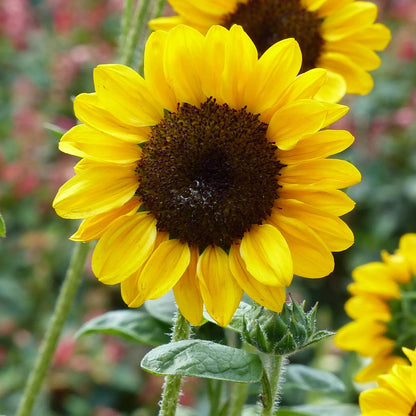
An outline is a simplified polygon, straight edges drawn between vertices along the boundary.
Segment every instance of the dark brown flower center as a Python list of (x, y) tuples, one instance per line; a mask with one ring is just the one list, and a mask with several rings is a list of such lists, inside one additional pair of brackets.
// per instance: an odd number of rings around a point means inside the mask
[(171, 237), (176, 238), (202, 249), (211, 244), (227, 248), (234, 241), (238, 240), (255, 224), (261, 224), (269, 215), (277, 196), (279, 171), (282, 166), (276, 158), (276, 147), (266, 139), (267, 124), (260, 122), (258, 115), (247, 112), (245, 108), (238, 110), (230, 108), (227, 104), (219, 105), (213, 99), (209, 99), (198, 107), (188, 104), (179, 105), (176, 113), (167, 113), (163, 120), (153, 127), (149, 141), (144, 145), (142, 158), (137, 167), (139, 182), (137, 193), (142, 199), (145, 208), (151, 212), (157, 220), (157, 226), (160, 231), (168, 231)]
[(278, 41), (288, 38), (295, 38), (298, 42), (302, 51), (303, 61), (301, 72), (314, 68), (320, 55), (324, 41), (320, 33), (320, 29), (322, 21), (315, 12), (311, 12), (305, 9), (300, 0), (250, 0), (246, 3), (238, 3), (236, 10), (224, 17), (221, 24), (229, 29), (234, 24), (240, 24), (253, 41), (257, 48), (260, 55), (264, 53), (268, 48)]
[(412, 407), (409, 413), (409, 416), (416, 416), (416, 402), (415, 402)]

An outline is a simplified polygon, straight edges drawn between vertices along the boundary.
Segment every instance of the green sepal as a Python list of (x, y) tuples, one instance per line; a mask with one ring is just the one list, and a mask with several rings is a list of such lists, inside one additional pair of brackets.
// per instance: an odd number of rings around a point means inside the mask
[(316, 326), (316, 322), (317, 306), (315, 305), (309, 312), (305, 312), (305, 302), (299, 304), (291, 297), (291, 302), (284, 305), (281, 313), (276, 313), (259, 306), (253, 308), (247, 312), (243, 321), (243, 327), (242, 335), (244, 340), (255, 347), (260, 351), (277, 355), (286, 355), (291, 354), (334, 334), (332, 332), (326, 331), (317, 331)]
[(84, 324), (76, 333), (76, 337), (79, 337), (95, 333), (102, 334), (106, 334), (118, 336), (127, 340), (150, 346), (156, 346), (168, 343), (170, 339), (167, 334), (170, 332), (170, 326), (154, 318), (148, 314), (142, 311), (132, 310), (119, 310), (108, 312), (92, 319)]
[(172, 375), (189, 376), (219, 380), (248, 383), (258, 382), (261, 378), (263, 370), (262, 363), (259, 357), (255, 354), (243, 350), (198, 339), (192, 339), (167, 344), (155, 348), (145, 355), (141, 362), (141, 367), (145, 370), (158, 375)]

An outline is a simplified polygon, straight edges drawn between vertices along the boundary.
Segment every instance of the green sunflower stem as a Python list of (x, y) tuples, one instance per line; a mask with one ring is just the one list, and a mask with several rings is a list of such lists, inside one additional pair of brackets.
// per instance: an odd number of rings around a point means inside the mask
[[(165, 377), (162, 394), (162, 398), (160, 406), (159, 416), (173, 416), (175, 415), (180, 392), (181, 382), (182, 377), (175, 375), (169, 375)], [(186, 319), (183, 316), (179, 310), (177, 312), (176, 319), (174, 324), (171, 342), (175, 342), (188, 339), (190, 334), (190, 325)]]
[(28, 416), (30, 415), (37, 396), (40, 390), (57, 346), (60, 334), (68, 316), (69, 311), (81, 280), (82, 274), (89, 249), (89, 244), (83, 243), (78, 243), (75, 248), (62, 286), (56, 303), (54, 312), (48, 327), (42, 344), (34, 366), (29, 376), (16, 416)]
[(119, 55), (122, 57), (126, 46), (126, 42), (131, 24), (133, 14), (134, 0), (125, 0), (125, 4), (122, 17), (121, 26), (121, 30), (119, 42)]
[(263, 375), (261, 380), (263, 389), (262, 399), (260, 404), (262, 409), (261, 412), (261, 416), (272, 416), (277, 409), (278, 396), (279, 390), (279, 384), (283, 362), (283, 356), (270, 354), (262, 354), (263, 370)]
[[(154, 5), (150, 18), (151, 19), (159, 18), (162, 14), (165, 7), (166, 1), (167, 0), (156, 0), (156, 2)], [(144, 49), (145, 45), (143, 44), (144, 45), (140, 45), (140, 50), (137, 68), (138, 73), (142, 75), (143, 77), (144, 71)], [(146, 32), (150, 30), (148, 27)]]
[(166, 2), (166, 0), (157, 0), (155, 5), (154, 6), (152, 15), (152, 19), (154, 19), (159, 17), (162, 15)]
[(152, 0), (141, 0), (137, 5), (135, 10), (131, 21), (132, 23), (129, 31), (127, 36), (125, 40), (125, 45), (122, 49), (122, 53), (121, 62), (125, 65), (132, 66), (134, 59), (135, 52), (137, 49), (139, 40), (146, 22), (147, 17), (150, 4)]
[(248, 387), (248, 383), (233, 383), (231, 387), (231, 392), (228, 411), (227, 416), (241, 416), (247, 397)]

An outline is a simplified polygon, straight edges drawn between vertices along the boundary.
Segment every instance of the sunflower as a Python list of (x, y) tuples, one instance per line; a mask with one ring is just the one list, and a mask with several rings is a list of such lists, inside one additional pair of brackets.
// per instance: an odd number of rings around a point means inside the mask
[(349, 285), (348, 289), (352, 296), (345, 304), (346, 313), (355, 320), (347, 324), (339, 330), (335, 337), (335, 344), (342, 349), (354, 351), (365, 357), (371, 357), (372, 361), (356, 375), (355, 380), (359, 382), (366, 382), (375, 380), (377, 375), (385, 373), (395, 364), (403, 364), (408, 362), (402, 352), (402, 347), (409, 347), (414, 348), (416, 344), (416, 330), (414, 324), (416, 317), (416, 304), (415, 300), (416, 288), (416, 234), (406, 234), (401, 237), (398, 250), (392, 255), (382, 251), (382, 262), (373, 262), (360, 266), (353, 271), (353, 283)]
[(377, 380), (378, 386), (360, 394), (359, 402), (362, 413), (360, 416), (416, 416), (416, 351), (405, 348), (403, 348), (403, 354), (407, 357), (411, 364), (395, 365), (388, 374), (380, 375)]
[(353, 242), (352, 232), (339, 217), (352, 209), (355, 203), (340, 189), (358, 183), (361, 174), (347, 161), (326, 158), (347, 148), (354, 139), (348, 131), (324, 129), (348, 111), (346, 106), (316, 101), (312, 98), (325, 80), (326, 70), (314, 69), (297, 77), (301, 64), (301, 52), (297, 42), (291, 38), (275, 44), (259, 58), (254, 44), (239, 25), (228, 30), (221, 26), (213, 26), (205, 36), (191, 27), (180, 25), (169, 32), (157, 31), (150, 36), (145, 49), (145, 78), (126, 66), (114, 64), (100, 65), (94, 71), (95, 93), (78, 95), (74, 102), (75, 115), (83, 123), (69, 130), (61, 139), (59, 150), (83, 158), (75, 167), (75, 176), (60, 188), (53, 203), (56, 213), (65, 218), (85, 218), (72, 240), (83, 241), (98, 239), (92, 258), (93, 273), (105, 284), (121, 284), (122, 299), (131, 307), (138, 307), (146, 300), (160, 297), (172, 288), (179, 308), (185, 317), (195, 325), (201, 323), (203, 306), (220, 325), (228, 325), (245, 291), (256, 302), (274, 311), (280, 311), (285, 300), (285, 287), (291, 284), (293, 273), (303, 277), (320, 278), (332, 272), (334, 265), (332, 251), (346, 250)]
[(168, 0), (178, 15), (155, 19), (149, 22), (150, 28), (168, 30), (180, 23), (190, 25), (205, 34), (211, 25), (218, 24), (228, 28), (235, 24), (241, 25), (254, 42), (260, 55), (277, 41), (292, 37), (298, 41), (303, 55), (303, 62), (301, 72), (318, 67), (328, 69), (327, 81), (316, 96), (326, 101), (339, 101), (345, 93), (366, 95), (373, 88), (373, 80), (368, 72), (379, 67), (380, 59), (374, 51), (381, 51), (386, 47), (391, 37), (389, 29), (380, 23), (374, 23), (378, 12), (377, 5), (367, 1), (342, 0)]

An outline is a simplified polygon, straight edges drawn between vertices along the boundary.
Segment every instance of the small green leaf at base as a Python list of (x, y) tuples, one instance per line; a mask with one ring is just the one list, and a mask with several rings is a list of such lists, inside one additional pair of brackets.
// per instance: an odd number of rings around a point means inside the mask
[(65, 134), (66, 130), (65, 130), (58, 126), (51, 123), (46, 122), (45, 124), (44, 122), (44, 128), (50, 132), (56, 137), (59, 139)]
[(172, 375), (189, 376), (237, 382), (250, 383), (256, 382), (260, 380), (262, 373), (262, 363), (258, 356), (249, 352), (231, 347), (222, 345), (209, 341), (195, 339), (191, 340), (179, 341), (158, 347), (149, 352), (143, 359), (141, 363), (142, 368), (152, 373), (160, 375)]
[(156, 346), (168, 343), (170, 339), (167, 334), (170, 332), (170, 326), (152, 317), (145, 312), (134, 310), (119, 310), (115, 311), (111, 311), (92, 319), (84, 324), (77, 332), (76, 337), (80, 337), (86, 335), (94, 333), (106, 334), (118, 336), (128, 340), (147, 345)]
[(6, 235), (6, 228), (4, 220), (1, 214), (0, 215), (0, 237), (5, 237)]
[[(358, 406), (349, 404), (312, 404), (308, 405), (303, 405), (291, 407), (289, 410), (297, 412), (301, 415), (310, 416), (357, 416), (361, 414), (360, 408)], [(279, 409), (275, 414), (275, 416), (283, 416), (296, 415), (297, 413), (293, 414), (287, 413), (280, 413), (287, 409)]]
[(286, 367), (286, 373), (285, 382), (283, 385), (284, 390), (298, 390), (318, 392), (326, 394), (343, 394), (346, 388), (343, 382), (333, 374), (329, 372), (313, 368), (299, 364), (291, 364)]

